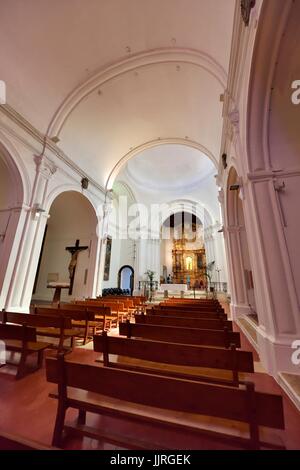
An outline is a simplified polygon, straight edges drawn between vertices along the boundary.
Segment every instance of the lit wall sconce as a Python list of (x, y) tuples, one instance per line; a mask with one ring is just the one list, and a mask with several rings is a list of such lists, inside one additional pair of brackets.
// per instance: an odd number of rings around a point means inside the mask
[(45, 209), (43, 209), (39, 203), (35, 203), (32, 209), (33, 218), (36, 220), (38, 220), (40, 217), (42, 213), (46, 212)]

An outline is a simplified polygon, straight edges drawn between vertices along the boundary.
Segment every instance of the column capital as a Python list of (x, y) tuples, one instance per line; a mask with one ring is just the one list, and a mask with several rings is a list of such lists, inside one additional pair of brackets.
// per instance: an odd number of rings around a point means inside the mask
[(103, 217), (107, 217), (112, 211), (113, 207), (112, 205), (112, 201), (110, 199), (110, 201), (103, 203), (102, 208), (103, 213)]
[(36, 169), (38, 173), (42, 174), (45, 178), (50, 179), (56, 172), (58, 168), (51, 160), (42, 155), (37, 155), (39, 156), (34, 156), (34, 160), (36, 165)]

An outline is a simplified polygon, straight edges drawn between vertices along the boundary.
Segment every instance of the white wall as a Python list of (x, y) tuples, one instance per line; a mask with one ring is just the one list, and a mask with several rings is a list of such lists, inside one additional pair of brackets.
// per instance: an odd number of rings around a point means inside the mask
[[(40, 268), (38, 279), (37, 288), (33, 299), (38, 300), (52, 300), (55, 289), (47, 289), (47, 282), (48, 274), (58, 274), (58, 282), (69, 282), (69, 276), (68, 267), (71, 259), (71, 255), (65, 248), (68, 246), (73, 246), (78, 238), (80, 241), (80, 246), (88, 246), (88, 249), (79, 253), (76, 269), (72, 296), (69, 296), (67, 288), (62, 290), (62, 300), (69, 300), (72, 298), (80, 298), (85, 297), (91, 294), (90, 290), (91, 286), (90, 280), (93, 275), (90, 271), (92, 267), (90, 255), (97, 243), (96, 228), (96, 218), (94, 210), (86, 198), (77, 192), (72, 191), (63, 193), (53, 202), (50, 211), (50, 217), (48, 220), (48, 226)], [(89, 271), (86, 277), (86, 270)]]

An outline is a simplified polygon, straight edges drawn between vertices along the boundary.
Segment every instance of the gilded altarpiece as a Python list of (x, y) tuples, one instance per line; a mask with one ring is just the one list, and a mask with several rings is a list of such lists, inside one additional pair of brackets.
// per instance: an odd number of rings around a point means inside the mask
[(173, 283), (178, 284), (187, 284), (193, 288), (206, 287), (207, 282), (206, 271), (206, 262), (205, 249), (199, 235), (199, 228), (193, 227), (193, 230), (184, 230), (181, 238), (174, 237), (173, 242), (172, 256), (173, 270)]

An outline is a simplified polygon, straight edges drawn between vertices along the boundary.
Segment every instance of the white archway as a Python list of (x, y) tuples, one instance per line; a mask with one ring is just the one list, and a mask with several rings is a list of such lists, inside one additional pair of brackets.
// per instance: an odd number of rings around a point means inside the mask
[(218, 167), (217, 159), (209, 150), (199, 143), (189, 139), (181, 138), (165, 138), (163, 139), (158, 139), (154, 140), (144, 143), (133, 149), (132, 149), (121, 158), (111, 171), (108, 177), (106, 184), (106, 189), (108, 190), (112, 188), (115, 180), (117, 176), (121, 170), (130, 159), (148, 149), (159, 146), (172, 144), (183, 145), (198, 150), (208, 157), (212, 161), (216, 168)]
[(47, 135), (51, 137), (58, 137), (66, 121), (72, 112), (77, 106), (81, 102), (90, 94), (106, 83), (130, 71), (134, 71), (142, 67), (150, 65), (173, 62), (177, 64), (186, 63), (194, 65), (208, 72), (212, 79), (216, 80), (225, 91), (228, 76), (222, 66), (215, 61), (212, 57), (201, 51), (186, 48), (186, 49), (173, 47), (175, 48), (162, 48), (155, 50), (140, 53), (129, 58), (124, 59), (105, 68), (82, 84), (73, 91), (61, 105), (53, 117), (48, 127)]
[(5, 307), (10, 286), (11, 278), (13, 274), (15, 262), (17, 258), (22, 229), (21, 228), (24, 221), (24, 200), (26, 191), (29, 187), (24, 187), (23, 181), (26, 176), (20, 172), (15, 159), (9, 152), (6, 147), (0, 144), (0, 257), (1, 261), (0, 272), (0, 307)]
[[(33, 295), (34, 300), (50, 300), (53, 293), (46, 287), (49, 282), (71, 282), (72, 286), (69, 292), (65, 291), (62, 299), (67, 301), (71, 298), (93, 296), (95, 288), (96, 263), (98, 248), (97, 225), (97, 218), (95, 209), (89, 199), (78, 191), (62, 191), (56, 190), (60, 192), (54, 199), (51, 195), (52, 202), (49, 213), (50, 217), (47, 223), (43, 245), (41, 252), (40, 261), (37, 272)], [(74, 273), (74, 279), (70, 279), (69, 265), (71, 259), (70, 254), (66, 249), (67, 246), (74, 246), (77, 239), (80, 245), (85, 247), (78, 257)]]

